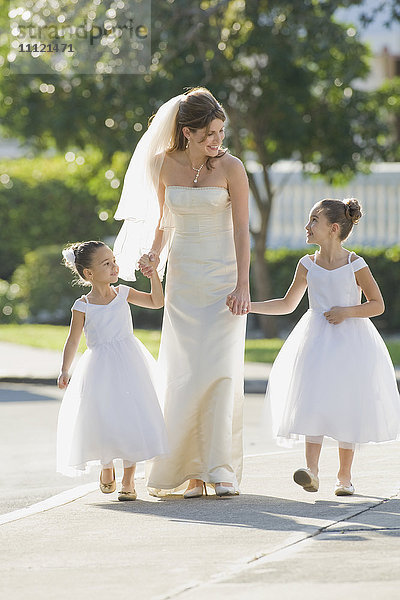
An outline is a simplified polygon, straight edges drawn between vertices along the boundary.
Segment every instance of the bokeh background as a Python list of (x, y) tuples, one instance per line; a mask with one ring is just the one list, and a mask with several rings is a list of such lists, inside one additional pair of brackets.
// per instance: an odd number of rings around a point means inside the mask
[[(62, 68), (45, 53), (26, 52), (23, 74), (16, 69), (18, 49), (18, 23), (41, 22), (44, 2), (29, 1), (2, 4), (0, 16), (0, 339), (60, 349), (64, 340), (72, 303), (82, 290), (71, 285), (71, 275), (61, 264), (61, 248), (68, 242), (100, 238), (112, 244), (121, 224), (113, 219), (128, 161), (151, 116), (164, 101), (192, 86), (206, 85), (222, 103), (228, 115), (226, 146), (246, 165), (251, 189), (250, 221), (252, 246), (251, 287), (254, 300), (283, 294), (290, 283), (297, 260), (306, 252), (303, 230), (310, 207), (322, 197), (358, 197), (366, 213), (347, 245), (366, 258), (384, 294), (387, 312), (374, 321), (386, 339), (394, 361), (400, 365), (400, 149), (400, 8), (397, 0), (347, 1), (155, 0), (147, 5), (149, 20), (138, 33), (150, 51), (144, 68), (131, 69), (134, 59), (124, 54), (120, 63), (109, 56), (117, 42), (105, 37), (97, 39), (96, 60), (89, 65), (71, 57)], [(277, 318), (250, 316), (246, 358), (259, 361), (272, 360), (290, 328), (306, 308), (306, 299), (293, 315)], [(90, 14), (92, 21), (116, 27), (126, 2), (80, 1), (78, 18)], [(134, 322), (156, 355), (162, 311), (134, 310)], [(52, 10), (56, 25), (62, 28), (68, 10), (77, 2), (59, 2)], [(137, 285), (144, 290), (148, 282), (139, 277)]]

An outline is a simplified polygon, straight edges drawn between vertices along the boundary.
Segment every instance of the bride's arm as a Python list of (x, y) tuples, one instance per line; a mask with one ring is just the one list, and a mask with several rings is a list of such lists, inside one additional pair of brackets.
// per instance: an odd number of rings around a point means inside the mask
[[(147, 277), (151, 277), (155, 269), (157, 269), (160, 259), (160, 254), (165, 244), (165, 238), (163, 230), (160, 228), (163, 215), (165, 196), (165, 185), (160, 179), (157, 192), (160, 210), (160, 215), (157, 227), (155, 231), (154, 239), (152, 245), (151, 250), (139, 260), (139, 266), (142, 273)], [(147, 256), (153, 264), (150, 266), (148, 265)]]
[(249, 188), (247, 176), (243, 165), (241, 161), (233, 156), (229, 156), (229, 162), (227, 165), (227, 175), (228, 185), (232, 208), (235, 250), (236, 254), (237, 270), (237, 282), (235, 290), (227, 296), (227, 304), (233, 314), (237, 315), (246, 314), (250, 309), (249, 277), (250, 255), (249, 220), (248, 204), (249, 192)]

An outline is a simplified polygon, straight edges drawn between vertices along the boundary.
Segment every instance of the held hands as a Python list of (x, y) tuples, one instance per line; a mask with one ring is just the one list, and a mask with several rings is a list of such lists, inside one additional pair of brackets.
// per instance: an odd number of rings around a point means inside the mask
[(226, 304), (233, 315), (243, 315), (247, 314), (250, 310), (250, 296), (249, 291), (247, 286), (237, 286), (233, 292), (227, 296)]
[(157, 268), (160, 261), (159, 255), (154, 251), (150, 250), (148, 254), (144, 254), (140, 259), (138, 263), (140, 270), (145, 277), (151, 278), (154, 272)]
[(345, 307), (340, 307), (334, 306), (336, 307), (333, 307), (328, 311), (324, 313), (324, 315), (328, 322), (332, 324), (339, 324), (345, 320), (347, 318), (346, 311)]
[(68, 385), (70, 377), (68, 373), (69, 372), (61, 371), (57, 381), (57, 384), (60, 389), (65, 389)]

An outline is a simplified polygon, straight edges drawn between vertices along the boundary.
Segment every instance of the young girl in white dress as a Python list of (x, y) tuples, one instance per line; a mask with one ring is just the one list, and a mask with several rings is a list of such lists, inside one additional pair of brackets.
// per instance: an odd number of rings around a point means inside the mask
[[(385, 344), (369, 318), (384, 313), (384, 303), (379, 288), (363, 258), (343, 248), (342, 244), (362, 215), (358, 201), (354, 198), (346, 201), (326, 199), (319, 202), (312, 208), (306, 228), (307, 243), (319, 245), (319, 250), (313, 255), (306, 255), (299, 261), (293, 281), (284, 298), (252, 303), (251, 312), (273, 315), (288, 314), (295, 310), (308, 287), (309, 309), (296, 326), (284, 344), (274, 364), (270, 375), (266, 398), (271, 407), (274, 433), (277, 438), (296, 439), (301, 435), (305, 436), (306, 468), (298, 469), (294, 474), (294, 481), (309, 492), (316, 492), (319, 486), (318, 465), (324, 435), (339, 441), (339, 468), (335, 490), (336, 495), (352, 495), (355, 491), (350, 479), (355, 443), (382, 442), (396, 439), (400, 430), (400, 400), (393, 366)], [(367, 301), (361, 304), (361, 291)]]
[[(87, 470), (89, 465), (101, 463), (100, 488), (103, 493), (112, 493), (116, 488), (113, 460), (117, 458), (123, 459), (124, 473), (118, 500), (136, 500), (134, 484), (135, 463), (166, 453), (167, 445), (164, 423), (153, 381), (152, 370), (156, 362), (148, 351), (134, 335), (129, 303), (144, 307), (157, 309), (163, 306), (163, 293), (159, 278), (155, 270), (151, 278), (151, 293), (144, 293), (124, 285), (112, 286), (117, 282), (119, 271), (112, 250), (101, 241), (89, 241), (71, 245), (63, 251), (65, 265), (79, 277), (79, 282), (91, 286), (90, 292), (77, 300), (72, 307), (72, 317), (69, 334), (64, 347), (61, 370), (58, 380), (58, 387), (66, 390), (59, 413), (57, 443), (57, 472), (72, 476)], [(80, 340), (83, 328), (88, 348), (77, 365), (70, 381), (69, 370)]]

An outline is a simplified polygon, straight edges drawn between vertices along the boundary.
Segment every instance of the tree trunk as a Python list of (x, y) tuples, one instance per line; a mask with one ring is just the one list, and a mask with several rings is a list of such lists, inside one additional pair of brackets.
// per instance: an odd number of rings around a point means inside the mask
[[(260, 223), (260, 227), (258, 231), (251, 230), (251, 234), (254, 242), (254, 255), (252, 269), (252, 286), (254, 290), (254, 301), (260, 301), (270, 299), (272, 295), (270, 280), (269, 266), (265, 258), (265, 254), (267, 233), (271, 210), (273, 197), (273, 192), (271, 188), (267, 171), (267, 167), (263, 167), (265, 190), (267, 197), (262, 197), (252, 174), (249, 174), (249, 184), (259, 211)], [(277, 337), (277, 327), (275, 317), (269, 316), (257, 316), (257, 322), (258, 326), (266, 337)]]
[[(269, 267), (268, 263), (265, 259), (265, 236), (258, 233), (252, 236), (255, 242), (254, 249), (254, 256), (252, 268), (252, 284), (254, 291), (254, 301), (260, 301), (270, 299), (272, 296), (270, 281)], [(257, 323), (266, 338), (277, 337), (277, 332), (276, 319), (271, 316), (267, 316), (257, 315)]]
[[(261, 192), (255, 181), (254, 175), (248, 172), (249, 185), (259, 212), (260, 222), (260, 227), (257, 232), (250, 227), (250, 231), (254, 244), (254, 256), (251, 268), (252, 272), (252, 287), (254, 292), (252, 300), (259, 301), (269, 299), (272, 295), (270, 282), (269, 267), (265, 259), (265, 254), (267, 233), (274, 193), (269, 178), (267, 158), (262, 140), (256, 139), (256, 150), (258, 155), (259, 161), (263, 168), (263, 180), (264, 188)], [(245, 148), (243, 146), (239, 134), (239, 120), (233, 108), (230, 112), (230, 117), (232, 124), (232, 139), (234, 148), (236, 155), (244, 161)], [(275, 317), (257, 315), (257, 324), (259, 328), (263, 333), (265, 337), (277, 337), (277, 327)]]

